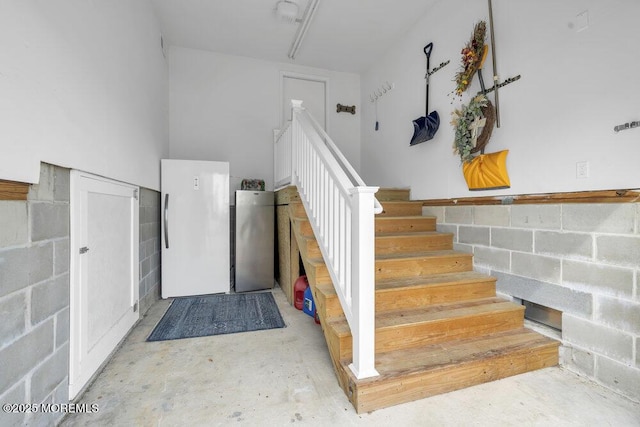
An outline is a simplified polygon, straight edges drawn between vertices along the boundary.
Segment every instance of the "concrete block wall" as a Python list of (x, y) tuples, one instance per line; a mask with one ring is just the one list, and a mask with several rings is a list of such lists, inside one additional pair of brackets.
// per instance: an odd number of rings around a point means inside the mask
[[(0, 201), (0, 403), (68, 403), (69, 343), (70, 237), (70, 170), (42, 163), (39, 183), (31, 186), (27, 201)], [(140, 192), (140, 255), (140, 312), (142, 316), (160, 296), (160, 196), (158, 192), (142, 188)], [(54, 425), (62, 419), (63, 413), (11, 414), (0, 412), (0, 426)]]
[(139, 201), (139, 263), (140, 281), (139, 288), (140, 314), (143, 315), (153, 303), (160, 299), (161, 265), (160, 206), (160, 193), (156, 191), (141, 187)]
[[(42, 164), (39, 184), (31, 186), (27, 201), (0, 201), (0, 402), (21, 404), (28, 403), (68, 403), (69, 322), (69, 169)], [(0, 413), (0, 425), (53, 425), (62, 418), (62, 413), (38, 413), (30, 414)]]
[(437, 216), (438, 230), (454, 233), (454, 249), (474, 253), (474, 269), (496, 276), (499, 294), (518, 300), (523, 299), (562, 311), (562, 333), (561, 364), (635, 400), (640, 402), (640, 203), (568, 204), (542, 204), (423, 207), (423, 215)]

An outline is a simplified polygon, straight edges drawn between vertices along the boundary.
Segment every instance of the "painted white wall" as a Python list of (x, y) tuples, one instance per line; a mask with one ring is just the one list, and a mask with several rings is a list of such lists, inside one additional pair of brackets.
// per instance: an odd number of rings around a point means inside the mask
[(0, 8), (0, 136), (0, 179), (34, 183), (38, 181), (40, 161), (86, 171), (153, 189), (160, 188), (159, 159), (168, 153), (168, 73), (160, 45), (160, 30), (149, 2), (145, 1), (5, 0)]
[[(192, 159), (226, 161), (230, 162), (231, 183), (237, 187), (243, 178), (264, 179), (267, 190), (273, 189), (273, 130), (280, 126), (280, 108), (281, 72), (285, 71), (326, 78), (328, 82), (328, 132), (342, 152), (358, 171), (360, 164), (360, 77), (355, 74), (292, 65), (172, 46), (169, 50), (170, 88), (170, 157), (176, 159)], [(357, 105), (358, 114), (336, 113), (336, 103), (347, 105)]]
[[(502, 80), (520, 74), (522, 79), (499, 91), (501, 127), (495, 130), (485, 152), (510, 149), (507, 165), (511, 181), (511, 189), (479, 192), (469, 192), (462, 176), (459, 156), (452, 154), (453, 132), (450, 112), (461, 103), (449, 96), (455, 86), (454, 76), (460, 67), (460, 51), (469, 39), (474, 25), (481, 19), (488, 20), (488, 2), (440, 1), (373, 67), (362, 76), (362, 176), (368, 184), (388, 186), (410, 186), (415, 199), (612, 189), (639, 188), (640, 128), (614, 133), (615, 125), (640, 119), (640, 85), (637, 81), (640, 57), (637, 53), (640, 31), (636, 21), (640, 13), (640, 2), (633, 0), (575, 0), (555, 1), (493, 0), (498, 72)], [(437, 110), (442, 121), (434, 140), (410, 147), (409, 142), (413, 134), (412, 120), (424, 115), (424, 78), (426, 63), (423, 47), (430, 42), (435, 43), (430, 62), (432, 68), (444, 61), (451, 60), (450, 64), (432, 76), (430, 84), (430, 110)], [(380, 130), (374, 131), (374, 105), (369, 100), (370, 95), (388, 81), (396, 87), (379, 99), (378, 111)], [(590, 178), (576, 179), (576, 162), (589, 161)], [(491, 86), (492, 67), (490, 55), (485, 65), (484, 80)], [(480, 88), (476, 78), (463, 99), (465, 104)], [(578, 32), (580, 24), (577, 14), (588, 12), (588, 28)]]

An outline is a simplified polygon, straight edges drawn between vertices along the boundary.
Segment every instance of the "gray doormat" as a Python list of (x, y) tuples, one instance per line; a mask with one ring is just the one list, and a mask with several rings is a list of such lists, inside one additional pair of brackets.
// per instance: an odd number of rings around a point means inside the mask
[(176, 298), (166, 312), (146, 341), (158, 341), (207, 336), (286, 327), (273, 296), (270, 292), (247, 294), (224, 294), (190, 297)]

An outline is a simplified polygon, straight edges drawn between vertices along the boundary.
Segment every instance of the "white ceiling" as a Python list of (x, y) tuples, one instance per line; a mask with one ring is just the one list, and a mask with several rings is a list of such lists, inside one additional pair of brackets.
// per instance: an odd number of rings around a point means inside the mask
[[(165, 44), (256, 58), (279, 62), (292, 62), (297, 64), (340, 71), (362, 73), (419, 19), (436, 0), (321, 0), (311, 26), (295, 60), (288, 59), (287, 54), (299, 24), (293, 24), (281, 21), (275, 15), (276, 0), (151, 0), (159, 20)], [(308, 0), (294, 0), (300, 5), (299, 18), (303, 14)]]

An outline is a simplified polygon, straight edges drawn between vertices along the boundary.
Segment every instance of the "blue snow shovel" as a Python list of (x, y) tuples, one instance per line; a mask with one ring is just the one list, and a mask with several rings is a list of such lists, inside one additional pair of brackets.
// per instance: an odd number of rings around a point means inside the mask
[(410, 142), (410, 146), (418, 144), (432, 139), (435, 135), (439, 127), (440, 120), (439, 115), (435, 110), (429, 113), (429, 78), (430, 56), (433, 47), (433, 43), (430, 43), (423, 48), (427, 59), (426, 86), (426, 101), (425, 116), (419, 118), (413, 121), (414, 133)]

